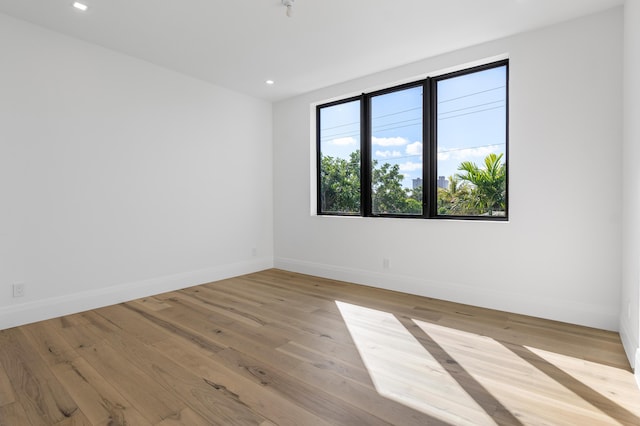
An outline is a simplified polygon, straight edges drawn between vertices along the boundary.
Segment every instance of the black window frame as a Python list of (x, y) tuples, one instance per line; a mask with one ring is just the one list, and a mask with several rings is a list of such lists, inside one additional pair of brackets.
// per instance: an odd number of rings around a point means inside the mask
[[(354, 96), (320, 105), (316, 106), (316, 182), (317, 180), (316, 190), (317, 214), (324, 216), (336, 216), (359, 217), (364, 216), (364, 193), (362, 184), (363, 180), (362, 158), (364, 147), (366, 140), (363, 136), (364, 127), (363, 123), (365, 117), (363, 108), (364, 94), (362, 95)], [(321, 212), (322, 201), (321, 161), (322, 161), (321, 150), (321, 109), (327, 107), (332, 107), (337, 105), (350, 103), (356, 101), (360, 101), (360, 151), (361, 155), (360, 174), (360, 213), (355, 213)]]
[[(381, 217), (411, 219), (476, 220), (485, 221), (509, 221), (509, 58), (497, 61), (394, 86), (355, 96), (322, 104), (316, 106), (316, 151), (317, 207), (316, 211), (318, 216)], [(505, 210), (503, 216), (463, 215), (446, 215), (438, 214), (437, 197), (437, 182), (438, 178), (437, 163), (437, 118), (438, 114), (437, 101), (437, 84), (441, 81), (502, 66), (506, 67), (505, 86), (505, 155), (504, 162), (506, 170), (505, 189)], [(371, 100), (374, 97), (418, 86), (423, 86), (422, 117), (422, 180), (423, 184), (422, 205), (422, 214), (374, 214), (372, 210), (372, 175)], [(322, 212), (321, 207), (321, 109), (354, 101), (360, 101), (360, 213)]]

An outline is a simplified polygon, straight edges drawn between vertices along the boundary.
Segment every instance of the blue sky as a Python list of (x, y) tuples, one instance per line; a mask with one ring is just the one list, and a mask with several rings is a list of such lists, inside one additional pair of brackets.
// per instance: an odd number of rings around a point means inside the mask
[[(463, 161), (472, 161), (479, 165), (488, 153), (504, 153), (506, 144), (505, 124), (506, 92), (506, 66), (439, 81), (438, 89), (438, 175), (448, 177), (457, 173), (458, 165)], [(372, 133), (372, 158), (382, 164), (386, 162), (399, 165), (405, 187), (412, 188), (412, 179), (422, 176), (422, 87), (420, 86), (376, 96), (371, 99)], [(360, 123), (359, 101), (355, 101), (321, 109), (321, 148), (324, 155), (347, 158), (351, 152), (359, 149)]]

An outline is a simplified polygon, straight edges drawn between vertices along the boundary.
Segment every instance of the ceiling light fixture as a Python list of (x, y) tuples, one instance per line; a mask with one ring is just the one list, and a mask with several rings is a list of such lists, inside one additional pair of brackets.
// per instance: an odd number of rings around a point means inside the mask
[(286, 7), (286, 13), (287, 17), (291, 17), (293, 14), (293, 5), (295, 1), (296, 0), (281, 0), (283, 5)]
[(268, 85), (274, 85), (275, 83), (275, 81), (273, 80), (269, 80), (271, 79), (267, 80), (264, 82)]
[(78, 2), (74, 2), (73, 5), (73, 7), (79, 10), (84, 12), (85, 11), (88, 9), (88, 6), (82, 3)]

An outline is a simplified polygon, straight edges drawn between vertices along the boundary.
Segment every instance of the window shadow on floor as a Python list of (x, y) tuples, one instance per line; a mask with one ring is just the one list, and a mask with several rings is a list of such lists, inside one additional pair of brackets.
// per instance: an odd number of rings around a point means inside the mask
[(624, 425), (635, 426), (640, 425), (640, 417), (591, 388), (556, 366), (552, 364), (526, 347), (504, 342), (500, 342), (503, 346), (528, 363), (587, 402), (600, 410), (608, 416)]
[(500, 426), (511, 426), (522, 425), (524, 424), (498, 400), (480, 383), (467, 372), (464, 367), (457, 362), (436, 342), (423, 330), (418, 326), (409, 318), (395, 315), (396, 317), (405, 327), (432, 356), (441, 366), (493, 419)]

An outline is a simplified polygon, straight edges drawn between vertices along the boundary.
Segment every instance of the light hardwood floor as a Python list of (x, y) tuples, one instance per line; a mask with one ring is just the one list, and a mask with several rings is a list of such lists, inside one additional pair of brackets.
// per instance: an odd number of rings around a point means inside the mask
[(462, 305), (276, 270), (270, 270), (20, 327), (0, 331), (0, 425), (384, 425), (600, 425), (640, 425), (640, 395), (616, 333)]

